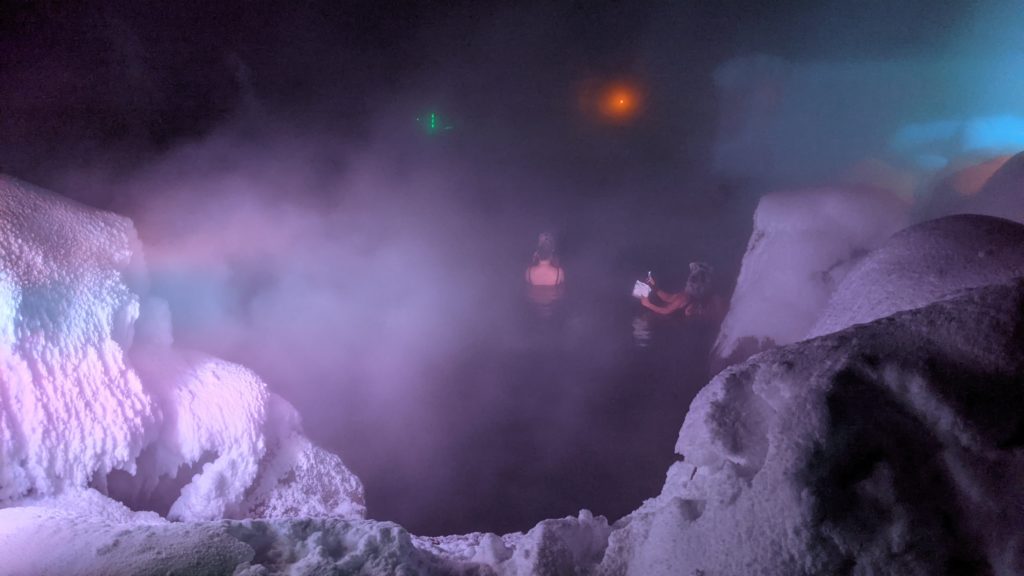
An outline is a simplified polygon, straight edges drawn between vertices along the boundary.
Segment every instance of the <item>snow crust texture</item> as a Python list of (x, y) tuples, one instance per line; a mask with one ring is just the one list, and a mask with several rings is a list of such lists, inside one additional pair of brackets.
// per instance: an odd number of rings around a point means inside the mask
[(70, 490), (57, 497), (26, 503), (20, 507), (0, 509), (0, 546), (3, 562), (0, 572), (7, 576), (142, 576), (172, 574), (203, 576), (232, 574), (237, 566), (243, 565), (254, 557), (253, 549), (229, 535), (216, 523), (169, 523), (154, 513), (137, 513), (92, 490), (78, 492)]
[(338, 458), (311, 445), (302, 435), (299, 417), (287, 402), (269, 392), (265, 383), (247, 368), (215, 358), (174, 348), (167, 304), (145, 295), (145, 271), (139, 244), (130, 220), (90, 208), (0, 175), (0, 507), (10, 507), (30, 499), (93, 486), (139, 509), (154, 510), (180, 520), (213, 520), (226, 517), (332, 514), (355, 518), (365, 515), (361, 484)]
[(890, 315), (898, 311), (916, 308), (951, 296), (964, 289), (1004, 282), (1024, 275), (1024, 226), (1008, 220), (987, 216), (962, 214), (924, 222), (901, 231), (859, 262), (838, 287), (807, 336), (817, 336)]
[(608, 560), (610, 573), (641, 574), (1024, 574), (1024, 444), (1024, 351), (1020, 339), (1024, 325), (1024, 283), (976, 288), (953, 298), (811, 340), (768, 351), (717, 376), (692, 402), (675, 450), (685, 458), (672, 467), (662, 494), (633, 513), (626, 528), (612, 534)]
[(742, 360), (754, 353), (770, 346), (792, 343), (805, 337), (835, 289), (857, 261), (907, 224), (908, 207), (894, 194), (876, 190), (848, 189), (814, 189), (803, 191), (771, 194), (762, 198), (754, 216), (754, 227), (728, 311), (715, 345), (714, 354), (718, 362), (725, 365)]
[(139, 299), (126, 284), (137, 241), (130, 220), (80, 206), (14, 180), (0, 178), (0, 504), (32, 494), (54, 493), (68, 486), (83, 486), (94, 477), (118, 469), (130, 470), (160, 412), (126, 359), (124, 349), (131, 344), (133, 323), (139, 313)]

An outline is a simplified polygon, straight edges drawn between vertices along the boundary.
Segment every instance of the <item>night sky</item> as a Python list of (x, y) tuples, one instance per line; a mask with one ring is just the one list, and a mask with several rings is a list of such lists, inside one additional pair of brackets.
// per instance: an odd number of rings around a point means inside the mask
[[(4, 2), (0, 16), (0, 165), (8, 172), (44, 184), (56, 184), (53, 171), (98, 163), (126, 170), (189, 140), (199, 138), (251, 105), (291, 126), (328, 131), (346, 138), (362, 139), (395, 102), (417, 97), (424, 109), (441, 106), (455, 121), (464, 144), (550, 177), (575, 181), (588, 172), (594, 178), (649, 178), (649, 188), (702, 171), (714, 132), (716, 106), (711, 78), (715, 66), (731, 56), (762, 52), (802, 59), (888, 58), (941, 50), (967, 9), (917, 0), (910, 2), (720, 2), (384, 3), (371, 1), (258, 3), (224, 2)], [(597, 126), (579, 110), (580, 91), (617, 78), (638, 82), (648, 95), (643, 115), (624, 127)], [(594, 176), (594, 167), (614, 158), (614, 168)]]

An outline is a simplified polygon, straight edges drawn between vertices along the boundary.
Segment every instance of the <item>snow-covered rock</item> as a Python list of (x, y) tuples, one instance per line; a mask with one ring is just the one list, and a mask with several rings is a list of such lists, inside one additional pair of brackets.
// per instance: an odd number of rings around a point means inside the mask
[(247, 492), (237, 515), (246, 518), (320, 517), (364, 518), (366, 513), (363, 486), (360, 480), (345, 466), (340, 457), (314, 445), (300, 433), (299, 416), (293, 407), (277, 395), (271, 394), (266, 435), (271, 441), (255, 481)]
[(84, 486), (97, 475), (102, 476), (115, 469), (134, 470), (134, 462), (161, 417), (155, 402), (126, 360), (125, 351), (132, 341), (132, 326), (139, 313), (139, 297), (127, 284), (138, 262), (136, 232), (128, 219), (82, 206), (13, 179), (0, 176), (0, 506), (25, 496), (56, 493), (67, 487)]
[(1007, 220), (982, 215), (957, 215), (921, 223), (901, 231), (893, 236), (883, 245), (863, 258), (845, 277), (807, 335), (814, 336), (836, 331), (857, 323), (867, 322), (890, 315), (898, 311), (917, 308), (951, 296), (965, 289), (1000, 283), (1024, 275), (1024, 226)]
[(894, 194), (878, 190), (862, 189), (817, 189), (797, 192), (771, 194), (762, 198), (754, 216), (754, 228), (741, 268), (728, 313), (723, 322), (714, 350), (717, 364), (724, 365), (743, 360), (753, 353), (774, 345), (788, 344), (803, 338), (814, 323), (835, 288), (857, 260), (879, 245), (890, 235), (907, 224), (907, 206)]
[(628, 524), (612, 536), (605, 562), (609, 574), (675, 575), (680, 574), (1024, 574), (1024, 440), (1024, 397), (1021, 393), (1024, 356), (1019, 330), (1024, 323), (1024, 282), (1010, 284), (972, 289), (957, 297), (763, 353), (718, 375), (695, 399), (684, 422), (676, 448), (685, 460), (672, 466), (662, 494), (631, 515)]
[[(164, 416), (160, 432), (139, 464), (141, 478), (150, 480), (176, 475), (180, 465), (197, 465), (201, 469), (181, 488), (180, 496), (171, 504), (169, 518), (187, 520), (207, 520), (240, 516), (239, 507), (246, 491), (255, 480), (259, 464), (267, 451), (264, 431), (269, 393), (265, 385), (255, 374), (241, 366), (201, 354), (180, 352), (172, 349), (143, 348), (132, 354), (136, 367), (161, 407)], [(142, 491), (135, 503), (145, 502), (145, 486)]]
[(179, 520), (205, 520), (252, 515), (306, 514), (361, 518), (365, 513), (361, 484), (336, 456), (321, 451), (302, 436), (299, 417), (287, 402), (269, 392), (265, 383), (249, 369), (213, 357), (174, 348), (167, 303), (145, 295), (145, 269), (132, 223), (127, 219), (81, 205), (7, 177), (0, 177), (0, 392), (0, 508), (14, 506), (31, 497), (55, 496), (92, 485), (139, 509), (157, 510)]

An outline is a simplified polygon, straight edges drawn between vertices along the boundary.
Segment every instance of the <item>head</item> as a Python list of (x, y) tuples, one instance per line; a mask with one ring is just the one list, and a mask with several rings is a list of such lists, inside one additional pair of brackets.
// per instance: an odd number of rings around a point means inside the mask
[(685, 292), (690, 295), (697, 297), (702, 297), (710, 293), (711, 288), (713, 268), (705, 262), (691, 262), (689, 265), (690, 272), (685, 287)]
[(539, 235), (537, 247), (534, 254), (534, 260), (536, 261), (553, 260), (555, 253), (555, 244), (554, 235), (548, 232), (544, 232)]

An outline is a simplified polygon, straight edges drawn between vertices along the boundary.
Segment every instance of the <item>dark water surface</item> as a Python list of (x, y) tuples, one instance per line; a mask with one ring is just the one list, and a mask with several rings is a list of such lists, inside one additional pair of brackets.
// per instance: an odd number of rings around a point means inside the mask
[[(390, 506), (385, 493), (400, 490), (398, 477), (394, 486), (376, 486), (366, 477), (371, 517), (397, 520), (416, 534), (445, 534), (485, 531), (501, 533), (528, 529), (541, 519), (574, 515), (584, 508), (615, 521), (661, 491), (667, 469), (675, 459), (673, 448), (689, 402), (708, 379), (708, 357), (713, 331), (684, 325), (679, 320), (651, 316), (631, 297), (632, 279), (623, 274), (620, 281), (603, 290), (599, 282), (581, 278), (552, 311), (535, 309), (518, 287), (502, 295), (519, 313), (504, 315), (518, 320), (497, 328), (503, 335), (467, 348), (463, 360), (436, 377), (442, 381), (433, 400), (438, 411), (447, 414), (444, 433), (453, 440), (436, 462), (446, 470), (444, 484), (435, 495), (444, 508), (428, 519), (408, 516), (409, 510)], [(651, 325), (650, 341), (637, 343), (632, 326), (639, 317)], [(459, 413), (471, 405), (477, 414)]]
[[(318, 403), (299, 406), (314, 441), (339, 454), (365, 484), (369, 517), (398, 522), (414, 534), (437, 535), (486, 531), (500, 533), (527, 530), (543, 519), (576, 515), (582, 508), (616, 521), (660, 492), (689, 403), (708, 380), (708, 357), (714, 332), (651, 316), (631, 297), (632, 285), (652, 268), (665, 289), (680, 289), (690, 259), (708, 259), (720, 270), (719, 284), (726, 297), (748, 234), (748, 219), (728, 230), (714, 222), (682, 226), (668, 210), (656, 210), (656, 215), (643, 219), (621, 211), (578, 215), (550, 228), (559, 231), (562, 262), (566, 271), (566, 294), (549, 315), (530, 306), (523, 276), (540, 226), (502, 227), (505, 220), (497, 217), (486, 238), (466, 235), (468, 249), (458, 267), (460, 284), (473, 286), (445, 309), (470, 319), (438, 324), (437, 330), (454, 343), (451, 350), (400, 378), (394, 403), (385, 395), (388, 381), (369, 381), (385, 389), (382, 404), (362, 406), (344, 384), (353, 375), (342, 370), (334, 388), (326, 389)], [(636, 326), (646, 323), (650, 333), (645, 341)]]
[[(668, 467), (674, 460), (673, 449), (688, 403), (706, 381), (708, 340), (705, 333), (664, 325), (655, 327), (650, 347), (635, 347), (630, 329), (631, 316), (620, 310), (596, 319), (569, 305), (565, 317), (526, 326), (536, 338), (527, 347), (502, 357), (479, 357), (464, 368), (502, 374), (495, 384), (505, 392), (505, 409), (497, 419), (465, 436), (465, 444), (454, 460), (471, 469), (476, 454), (502, 452), (504, 460), (497, 479), (481, 482), (467, 476), (462, 483), (466, 496), (466, 516), (493, 520), (489, 529), (500, 532), (526, 529), (541, 518), (574, 515), (583, 507), (614, 520), (637, 508), (642, 501), (659, 493)], [(453, 520), (450, 526), (455, 532), (480, 528)]]

